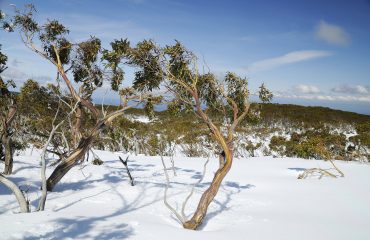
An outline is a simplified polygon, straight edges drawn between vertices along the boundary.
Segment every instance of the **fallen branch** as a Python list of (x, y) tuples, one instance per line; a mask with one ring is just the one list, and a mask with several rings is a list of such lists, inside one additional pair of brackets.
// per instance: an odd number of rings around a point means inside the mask
[[(310, 176), (313, 176), (314, 174), (318, 174), (320, 179), (325, 176), (335, 178), (339, 177), (337, 176), (344, 177), (344, 173), (336, 166), (332, 160), (329, 160), (331, 164), (332, 164), (334, 168), (327, 169), (315, 168), (306, 169), (304, 172), (298, 175), (298, 179), (305, 179)], [(339, 175), (337, 175), (329, 171), (335, 170)]]

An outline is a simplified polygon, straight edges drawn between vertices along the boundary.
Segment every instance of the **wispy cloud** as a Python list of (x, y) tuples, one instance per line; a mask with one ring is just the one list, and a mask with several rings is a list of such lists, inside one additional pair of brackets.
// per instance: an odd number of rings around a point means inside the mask
[(52, 79), (50, 76), (42, 75), (32, 75), (28, 74), (17, 68), (10, 66), (2, 73), (2, 78), (3, 76), (4, 80), (12, 80), (16, 83), (17, 87), (20, 87), (26, 80), (31, 79), (38, 81), (42, 84), (44, 84), (48, 83), (52, 81)]
[(332, 55), (332, 53), (328, 51), (310, 50), (303, 50), (299, 51), (296, 51), (290, 52), (284, 55), (259, 61), (256, 62), (251, 64), (247, 69), (252, 72), (267, 70), (294, 63), (305, 61), (317, 58), (326, 57)]
[(247, 42), (252, 42), (256, 41), (256, 38), (252, 36), (243, 36), (239, 38), (239, 40)]
[(16, 60), (18, 59), (13, 59), (13, 62), (12, 60), (11, 65), (14, 67), (18, 67), (21, 63), (22, 65), (22, 61)]
[[(128, 19), (108, 18), (104, 16), (98, 16), (86, 14), (82, 14), (72, 13), (65, 15), (61, 15), (57, 13), (53, 16), (58, 19), (62, 19), (62, 23), (70, 30), (70, 35), (74, 41), (80, 41), (88, 39), (90, 36), (94, 36), (106, 41), (106, 40), (111, 41), (114, 39), (124, 38), (128, 38), (134, 41), (142, 40), (144, 38), (153, 37), (154, 34), (149, 30), (145, 28), (140, 26), (132, 20)], [(47, 16), (43, 16), (43, 18), (47, 19)]]
[(320, 21), (316, 28), (315, 34), (317, 38), (326, 42), (330, 44), (342, 46), (344, 46), (348, 45), (350, 41), (350, 37), (348, 33), (342, 28), (336, 25), (330, 24), (324, 21)]
[(331, 89), (332, 92), (339, 93), (357, 94), (370, 94), (370, 86), (358, 85), (350, 86), (352, 85), (345, 84), (347, 85), (343, 85), (337, 86)]
[(293, 87), (293, 91), (297, 93), (309, 94), (313, 94), (320, 93), (320, 89), (316, 86), (312, 85), (298, 84), (300, 85), (297, 85)]

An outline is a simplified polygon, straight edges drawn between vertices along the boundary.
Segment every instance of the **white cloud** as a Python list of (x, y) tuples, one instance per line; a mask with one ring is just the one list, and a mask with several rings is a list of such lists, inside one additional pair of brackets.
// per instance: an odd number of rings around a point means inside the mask
[(42, 84), (44, 84), (48, 83), (52, 81), (52, 79), (50, 76), (42, 75), (31, 75), (24, 72), (18, 69), (11, 66), (9, 66), (2, 74), (2, 78), (3, 76), (4, 80), (12, 80), (16, 83), (17, 87), (18, 87), (22, 86), (25, 81), (29, 79), (32, 79), (38, 81)]
[(320, 22), (316, 28), (316, 30), (315, 34), (317, 38), (331, 44), (342, 46), (348, 45), (350, 41), (350, 37), (348, 33), (342, 28), (338, 26), (331, 24), (328, 23), (324, 21), (320, 21)]
[(300, 84), (293, 87), (293, 89), (294, 92), (305, 94), (313, 94), (320, 93), (320, 89), (317, 87), (312, 85), (308, 85)]
[(370, 94), (370, 86), (356, 85), (353, 86), (349, 85), (342, 85), (332, 88), (332, 91), (336, 93), (341, 93), (358, 94)]
[(303, 50), (301, 51), (294, 51), (278, 57), (262, 60), (251, 64), (247, 69), (252, 72), (267, 70), (294, 63), (299, 62), (310, 60), (312, 59), (324, 57), (332, 55), (332, 53), (328, 51), (310, 50)]
[(286, 98), (291, 99), (295, 99), (316, 100), (324, 101), (337, 102), (366, 102), (370, 103), (370, 95), (359, 96), (339, 95), (340, 96), (336, 95), (325, 94), (317, 95), (297, 94), (293, 94), (285, 92), (278, 92), (274, 93), (275, 97)]

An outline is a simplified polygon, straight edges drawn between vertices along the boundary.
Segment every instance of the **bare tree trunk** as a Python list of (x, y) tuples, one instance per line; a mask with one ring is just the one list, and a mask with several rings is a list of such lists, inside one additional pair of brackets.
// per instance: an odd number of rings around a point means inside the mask
[(69, 157), (68, 157), (57, 166), (47, 181), (47, 189), (48, 191), (52, 191), (56, 184), (63, 178), (66, 173), (82, 159), (83, 159), (92, 143), (95, 137), (95, 135), (91, 135), (87, 138), (82, 138), (80, 141), (79, 145), (76, 150), (73, 151)]
[(13, 155), (12, 142), (10, 137), (8, 134), (4, 134), (2, 137), (2, 143), (4, 147), (5, 152), (4, 156), (5, 161), (5, 165), (3, 174), (8, 175), (12, 174), (13, 166)]
[(91, 145), (96, 138), (100, 133), (106, 126), (106, 122), (102, 120), (97, 123), (95, 127), (87, 138), (82, 138), (79, 143), (78, 147), (64, 160), (57, 166), (47, 181), (47, 189), (48, 191), (52, 191), (54, 187), (64, 176), (67, 172), (81, 160), (82, 160), (88, 151), (91, 146)]
[[(233, 155), (232, 151), (227, 151), (229, 152), (225, 152), (225, 160), (223, 164), (219, 168), (216, 172), (210, 186), (203, 194), (200, 200), (197, 208), (194, 214), (190, 220), (186, 221), (182, 226), (187, 229), (195, 230), (202, 224), (203, 220), (206, 215), (209, 204), (211, 203), (216, 195), (223, 180), (231, 168), (233, 159)], [(220, 157), (220, 160), (223, 155), (223, 153)]]
[[(42, 192), (42, 195), (40, 199), (37, 211), (44, 211), (45, 207), (46, 200), (47, 196), (47, 191), (46, 172), (46, 154), (48, 146), (50, 143), (56, 131), (63, 122), (62, 122), (57, 125), (58, 126), (53, 126), (52, 130), (49, 136), (48, 140), (44, 146), (41, 156), (41, 161), (42, 165), (41, 170)], [(56, 118), (55, 116), (54, 121)], [(56, 115), (57, 116), (58, 112)]]
[(29, 205), (25, 197), (19, 187), (10, 180), (0, 173), (0, 182), (2, 183), (12, 191), (16, 198), (18, 202), (22, 213), (26, 213), (29, 212)]
[(73, 146), (76, 147), (77, 147), (80, 140), (82, 136), (81, 133), (81, 129), (82, 109), (82, 105), (80, 104), (78, 104), (78, 106), (76, 110), (76, 115), (75, 113), (76, 120), (72, 130)]
[[(112, 123), (114, 119), (122, 115), (127, 109), (135, 107), (139, 105), (142, 101), (140, 96), (140, 102), (134, 104), (127, 107), (127, 101), (124, 107), (116, 111), (111, 113), (102, 119), (97, 122), (95, 126), (90, 132), (89, 136), (86, 138), (81, 138), (78, 146), (68, 157), (59, 164), (48, 179), (47, 182), (47, 190), (52, 191), (54, 187), (63, 177), (67, 172), (81, 160), (82, 160), (88, 151), (92, 144), (101, 132), (103, 130)], [(91, 103), (91, 107), (95, 109), (95, 108)]]
[(10, 107), (10, 108), (6, 118), (4, 119), (3, 124), (3, 132), (1, 138), (2, 145), (4, 146), (4, 158), (5, 162), (4, 175), (8, 175), (12, 174), (13, 166), (13, 153), (14, 153), (11, 139), (11, 135), (10, 130), (9, 128), (15, 117), (15, 116), (17, 109), (16, 105), (14, 105)]

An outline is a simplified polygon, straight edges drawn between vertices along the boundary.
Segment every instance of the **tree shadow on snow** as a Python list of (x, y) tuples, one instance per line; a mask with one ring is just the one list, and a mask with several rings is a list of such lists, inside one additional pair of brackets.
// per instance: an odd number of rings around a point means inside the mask
[(299, 172), (304, 171), (307, 169), (305, 168), (287, 168), (290, 170)]
[[(71, 218), (62, 218), (49, 222), (53, 227), (53, 230), (44, 234), (41, 234), (30, 236), (25, 235), (23, 239), (30, 240), (34, 240), (42, 238), (49, 239), (63, 239), (67, 238), (74, 239), (79, 239), (83, 238), (88, 239), (124, 239), (129, 237), (133, 234), (133, 230), (128, 224), (122, 223), (114, 223), (108, 219), (118, 214), (114, 213), (106, 216), (92, 217), (87, 218), (79, 216)], [(100, 225), (99, 223), (104, 223)]]
[[(16, 184), (22, 191), (27, 192), (31, 192), (38, 191), (39, 187), (39, 182), (30, 180), (22, 177), (14, 177), (12, 174), (11, 176), (7, 176), (7, 178)], [(8, 195), (12, 194), (11, 190), (8, 189), (4, 184), (0, 184), (0, 195)]]
[[(211, 219), (225, 211), (226, 211), (232, 208), (233, 207), (228, 205), (232, 201), (233, 196), (239, 194), (242, 190), (251, 189), (255, 187), (257, 187), (256, 186), (252, 184), (240, 185), (240, 184), (236, 182), (226, 181), (221, 187), (222, 192), (224, 193), (223, 196), (219, 196), (218, 194), (211, 204), (215, 204), (219, 207), (217, 208), (219, 209), (211, 211), (205, 216), (203, 224), (201, 225), (199, 229), (202, 230), (206, 227), (208, 223)], [(226, 198), (221, 201), (219, 199), (222, 197)]]

